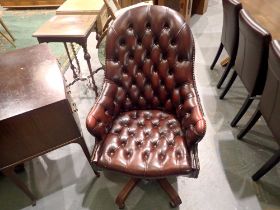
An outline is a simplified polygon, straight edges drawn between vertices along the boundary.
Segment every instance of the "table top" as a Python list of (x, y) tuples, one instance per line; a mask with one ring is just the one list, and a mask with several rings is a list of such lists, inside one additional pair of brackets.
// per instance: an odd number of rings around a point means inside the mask
[(92, 29), (97, 18), (97, 15), (56, 15), (43, 24), (33, 35), (33, 37), (79, 37), (84, 37), (88, 36)]
[(34, 110), (39, 108), (65, 99), (64, 85), (62, 75), (55, 58), (51, 53), (46, 43), (34, 46), (16, 50), (0, 55), (0, 110), (0, 121)]
[(273, 39), (275, 39), (280, 40), (280, 0), (240, 0), (244, 9), (249, 12), (249, 13), (257, 23), (258, 23), (268, 31), (271, 33)]
[(105, 4), (104, 4), (103, 0), (68, 0), (63, 4), (56, 10), (56, 14), (73, 15), (82, 15), (87, 14), (98, 15), (103, 8), (105, 8)]

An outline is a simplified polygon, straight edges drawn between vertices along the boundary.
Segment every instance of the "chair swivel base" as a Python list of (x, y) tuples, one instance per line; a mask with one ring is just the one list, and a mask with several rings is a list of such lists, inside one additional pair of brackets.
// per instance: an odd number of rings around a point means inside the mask
[[(118, 195), (115, 201), (115, 202), (119, 208), (119, 209), (123, 209), (125, 206), (125, 201), (132, 190), (137, 184), (137, 183), (142, 180), (138, 178), (131, 178), (124, 187)], [(160, 185), (162, 189), (166, 192), (171, 200), (170, 203), (171, 207), (173, 207), (174, 208), (179, 206), (182, 202), (178, 194), (172, 186), (168, 181), (167, 179), (157, 179), (157, 181)]]

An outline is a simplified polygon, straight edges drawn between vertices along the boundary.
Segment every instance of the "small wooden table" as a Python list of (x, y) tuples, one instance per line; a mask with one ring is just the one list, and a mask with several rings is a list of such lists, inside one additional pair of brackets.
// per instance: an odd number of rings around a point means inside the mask
[(68, 0), (60, 6), (56, 11), (57, 16), (58, 15), (62, 14), (65, 15), (98, 15), (102, 9), (106, 8), (105, 7), (103, 0)]
[[(95, 83), (94, 76), (95, 72), (92, 70), (91, 61), (90, 62), (91, 57), (88, 51), (87, 46), (87, 40), (90, 34), (94, 29), (94, 25), (97, 19), (97, 15), (56, 15), (43, 24), (32, 36), (37, 38), (39, 43), (47, 42), (63, 42), (70, 62), (70, 66), (73, 72), (74, 80), (70, 85), (79, 80), (83, 80), (76, 71), (69, 54), (69, 51), (67, 47), (66, 42), (74, 43), (81, 45), (84, 51), (84, 58), (87, 62), (88, 67), (93, 88), (97, 97), (97, 87)], [(76, 58), (77, 62), (79, 60)]]
[(99, 36), (102, 34), (103, 24), (104, 26), (103, 19), (107, 19), (107, 12), (106, 7), (103, 0), (68, 0), (63, 4), (56, 10), (56, 14), (59, 15), (98, 15), (96, 22), (96, 28), (95, 26), (96, 34), (96, 38), (98, 41)]
[(257, 23), (258, 23), (263, 27), (269, 32), (271, 33), (273, 39), (280, 40), (280, 0), (240, 0), (244, 9), (249, 12), (249, 13)]
[[(51, 54), (46, 43), (35, 46), (17, 50), (0, 55), (0, 133), (0, 170), (12, 180), (19, 188), (25, 192), (35, 205), (35, 197), (21, 180), (14, 174), (14, 167), (19, 164), (71, 143), (78, 143), (82, 148), (89, 162), (90, 162), (90, 154), (83, 138), (79, 124), (75, 107), (71, 106), (68, 99), (69, 95), (65, 93), (63, 78), (55, 58)], [(95, 172), (98, 177), (99, 172)]]

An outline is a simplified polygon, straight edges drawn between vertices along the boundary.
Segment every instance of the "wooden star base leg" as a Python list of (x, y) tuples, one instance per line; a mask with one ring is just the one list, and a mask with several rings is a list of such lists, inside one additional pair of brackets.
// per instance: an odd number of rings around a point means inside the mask
[(167, 179), (159, 179), (156, 181), (158, 181), (161, 187), (168, 195), (171, 200), (170, 203), (171, 207), (175, 208), (175, 207), (179, 206), (182, 202), (178, 194), (172, 186), (168, 181)]
[(121, 191), (118, 195), (115, 201), (116, 204), (118, 205), (119, 209), (123, 209), (125, 206), (125, 201), (127, 198), (129, 194), (132, 190), (137, 184), (140, 180), (140, 179), (135, 178), (131, 178)]

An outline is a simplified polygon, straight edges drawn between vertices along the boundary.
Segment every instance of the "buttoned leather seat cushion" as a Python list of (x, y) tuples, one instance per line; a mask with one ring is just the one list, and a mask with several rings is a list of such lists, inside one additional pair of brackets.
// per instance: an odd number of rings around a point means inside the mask
[(157, 110), (136, 110), (122, 113), (114, 122), (112, 127), (103, 143), (98, 148), (94, 155), (94, 163), (98, 166), (126, 173), (135, 176), (145, 177), (146, 176), (153, 176), (157, 177), (180, 174), (188, 174), (192, 171), (191, 164), (191, 158), (187, 148), (179, 122), (175, 119), (173, 115)]

